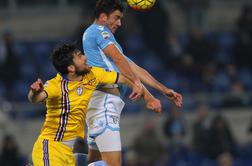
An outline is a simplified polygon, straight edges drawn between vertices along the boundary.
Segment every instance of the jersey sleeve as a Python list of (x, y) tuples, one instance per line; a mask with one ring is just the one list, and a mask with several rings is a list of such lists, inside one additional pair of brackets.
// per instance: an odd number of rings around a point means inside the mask
[(98, 45), (102, 50), (104, 49), (109, 45), (113, 43), (112, 39), (111, 41), (111, 37), (109, 33), (110, 32), (104, 31), (99, 31), (96, 36), (96, 41)]
[(115, 71), (111, 71), (101, 68), (94, 68), (92, 69), (95, 76), (98, 82), (98, 84), (116, 84), (118, 81), (119, 77), (119, 73)]
[(49, 80), (45, 82), (44, 86), (44, 90), (47, 95), (47, 98), (54, 98), (58, 96), (58, 91), (59, 87), (57, 87), (57, 85), (54, 79), (50, 80)]

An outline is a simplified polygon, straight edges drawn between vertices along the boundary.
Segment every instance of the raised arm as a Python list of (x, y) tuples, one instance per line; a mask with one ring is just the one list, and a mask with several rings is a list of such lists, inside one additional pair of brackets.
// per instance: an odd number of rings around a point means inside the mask
[(140, 93), (143, 89), (141, 82), (137, 75), (133, 72), (129, 64), (129, 63), (124, 56), (120, 51), (114, 44), (110, 44), (103, 50), (105, 54), (109, 56), (114, 62), (122, 74), (128, 79), (134, 83), (132, 90), (133, 90), (132, 94), (130, 95), (134, 95), (134, 93)]
[(130, 62), (130, 65), (135, 74), (137, 75), (144, 84), (148, 85), (153, 88), (159, 91), (164, 94), (164, 95), (168, 97), (169, 100), (173, 101), (176, 105), (176, 106), (181, 107), (183, 103), (183, 100), (182, 95), (169, 88), (168, 88), (161, 83), (152, 76), (149, 72), (135, 64), (134, 62)]
[(46, 99), (47, 95), (44, 91), (43, 83), (41, 79), (36, 79), (38, 80), (34, 82), (30, 87), (31, 88), (28, 94), (28, 100), (32, 103), (36, 103), (44, 101)]

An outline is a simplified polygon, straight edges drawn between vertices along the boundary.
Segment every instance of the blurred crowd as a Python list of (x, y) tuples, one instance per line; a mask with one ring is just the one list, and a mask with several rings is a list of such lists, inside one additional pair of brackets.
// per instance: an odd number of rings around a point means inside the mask
[(14, 137), (8, 134), (2, 138), (2, 139), (0, 143), (1, 148), (0, 155), (0, 160), (1, 166), (24, 166), (27, 162), (27, 157), (26, 157), (19, 152), (19, 148), (17, 143)]
[[(212, 110), (206, 103), (199, 103), (195, 109), (196, 113), (196, 118), (193, 122), (192, 129), (192, 134), (189, 143), (185, 143), (185, 138), (188, 133), (188, 128), (186, 120), (182, 112), (175, 108), (174, 108), (167, 114), (167, 118), (162, 125), (163, 129), (163, 133), (166, 137), (165, 142), (158, 136), (155, 123), (151, 119), (147, 119), (144, 124), (143, 128), (135, 138), (133, 142), (132, 146), (126, 148), (124, 153), (125, 161), (124, 166), (178, 166), (182, 165), (189, 166), (248, 166), (252, 164), (252, 152), (251, 147), (252, 143), (251, 141), (243, 145), (238, 142), (234, 136), (233, 130), (230, 125), (231, 122), (226, 119), (220, 112), (216, 112), (215, 114), (209, 115)], [(251, 134), (251, 128), (249, 125), (247, 132)]]
[[(188, 127), (188, 117), (185, 117), (185, 113), (174, 106), (169, 112), (162, 114), (165, 117), (161, 124), (156, 123), (150, 118), (145, 118), (144, 123), (140, 124), (142, 129), (138, 131), (136, 135), (134, 135), (129, 146), (123, 147), (123, 151), (122, 166), (178, 166), (182, 165), (189, 166), (250, 166), (252, 163), (252, 140), (245, 143), (240, 143), (234, 133), (231, 123), (236, 123), (229, 120), (220, 112), (212, 109), (207, 103), (198, 103), (195, 109), (195, 117)], [(5, 134), (0, 143), (0, 161), (2, 166), (24, 166), (30, 162), (30, 154), (21, 154), (16, 140), (11, 134)], [(87, 145), (86, 140), (81, 139), (77, 139), (74, 148), (74, 153), (82, 153), (87, 154)], [(247, 135), (252, 135), (252, 120), (246, 125)], [(161, 125), (161, 130), (156, 126)], [(186, 137), (190, 139), (186, 142)], [(161, 133), (164, 137), (160, 137)]]

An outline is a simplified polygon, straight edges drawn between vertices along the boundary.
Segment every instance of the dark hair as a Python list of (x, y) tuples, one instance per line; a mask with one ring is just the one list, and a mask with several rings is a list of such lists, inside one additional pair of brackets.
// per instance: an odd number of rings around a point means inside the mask
[(73, 60), (74, 54), (75, 53), (80, 50), (74, 45), (72, 44), (62, 44), (58, 46), (53, 50), (52, 57), (52, 62), (56, 70), (62, 74), (67, 74), (68, 72), (67, 68), (68, 66), (73, 64)]
[(95, 9), (94, 14), (95, 18), (98, 18), (101, 13), (106, 13), (108, 15), (116, 10), (119, 10), (120, 12), (124, 12), (124, 8), (125, 8), (123, 4), (120, 0), (97, 0)]

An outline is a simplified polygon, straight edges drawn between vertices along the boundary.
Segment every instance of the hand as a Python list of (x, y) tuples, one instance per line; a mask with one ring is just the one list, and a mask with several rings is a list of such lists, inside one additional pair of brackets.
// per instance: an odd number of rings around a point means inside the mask
[(36, 94), (37, 94), (43, 91), (44, 89), (43, 83), (41, 79), (38, 78), (37, 81), (34, 82), (30, 87), (33, 93)]
[(140, 99), (143, 94), (144, 90), (143, 92), (143, 87), (141, 82), (140, 81), (138, 82), (139, 81), (135, 82), (135, 83), (132, 89), (132, 92), (129, 97), (132, 101), (136, 101), (136, 100)]
[(159, 113), (162, 111), (162, 108), (160, 100), (153, 97), (149, 100), (145, 102), (147, 102), (146, 105), (147, 108), (156, 112)]
[(181, 94), (178, 93), (171, 89), (167, 90), (164, 92), (164, 95), (168, 97), (169, 100), (173, 101), (176, 105), (178, 107), (182, 107), (183, 102), (183, 98)]

